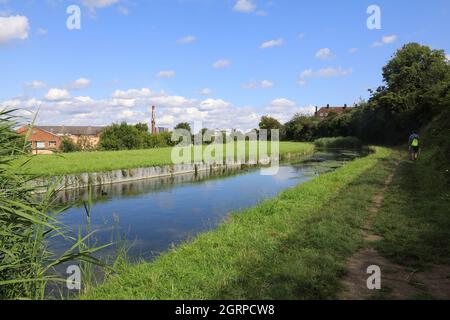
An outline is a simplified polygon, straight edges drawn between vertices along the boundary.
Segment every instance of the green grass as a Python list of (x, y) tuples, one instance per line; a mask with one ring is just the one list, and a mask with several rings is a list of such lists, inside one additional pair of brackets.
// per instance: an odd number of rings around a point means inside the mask
[(162, 255), (153, 262), (127, 266), (118, 270), (118, 274), (107, 280), (105, 284), (95, 289), (82, 299), (326, 299), (335, 298), (340, 288), (339, 278), (344, 274), (346, 259), (363, 244), (361, 230), (367, 217), (372, 197), (380, 188), (392, 168), (389, 158), (391, 150), (376, 147), (376, 152), (365, 158), (358, 159), (334, 172), (284, 192), (274, 199), (264, 202), (256, 207), (232, 214), (218, 229), (201, 235), (193, 240)]
[(362, 141), (355, 137), (333, 137), (329, 138), (321, 138), (314, 141), (314, 143), (317, 147), (321, 148), (330, 149), (360, 149), (364, 146), (363, 145)]
[[(162, 148), (158, 149), (141, 150), (125, 151), (97, 152), (87, 153), (72, 153), (60, 155), (41, 155), (32, 157), (31, 161), (27, 162), (30, 157), (22, 157), (16, 160), (14, 164), (14, 169), (16, 173), (44, 176), (56, 176), (68, 174), (100, 172), (123, 169), (168, 165), (172, 163), (171, 158), (171, 148)], [(306, 143), (285, 142), (280, 142), (280, 154), (293, 153), (312, 153), (314, 146)]]
[(450, 186), (446, 178), (446, 169), (434, 169), (427, 154), (416, 163), (406, 160), (406, 152), (403, 152), (403, 156), (397, 156), (401, 161), (395, 178), (392, 184), (387, 190), (384, 203), (376, 219), (375, 225), (377, 233), (385, 238), (377, 246), (378, 251), (388, 258), (409, 268), (422, 270), (433, 264), (441, 264), (450, 263)]
[(426, 269), (434, 264), (450, 264), (450, 142), (449, 138), (450, 130), (450, 108), (447, 108), (422, 131), (422, 151), (418, 162), (413, 163), (407, 159), (406, 148), (396, 155), (400, 163), (397, 173), (392, 184), (387, 191), (384, 203), (377, 217), (375, 225), (377, 232), (385, 238), (376, 246), (380, 253), (396, 262), (406, 266), (412, 270), (419, 270)]

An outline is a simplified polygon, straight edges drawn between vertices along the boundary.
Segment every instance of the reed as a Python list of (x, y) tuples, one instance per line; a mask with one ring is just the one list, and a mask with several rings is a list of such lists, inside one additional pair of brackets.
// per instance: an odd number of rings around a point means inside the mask
[[(27, 145), (26, 140), (16, 134), (14, 130), (17, 125), (17, 119), (14, 115), (15, 110), (0, 110), (0, 299), (43, 299), (47, 297), (49, 284), (61, 283), (66, 282), (55, 271), (56, 267), (65, 263), (75, 261), (83, 261), (87, 263), (101, 265), (101, 261), (94, 257), (94, 253), (105, 248), (106, 246), (94, 247), (85, 245), (95, 232), (91, 232), (77, 238), (70, 236), (66, 228), (60, 223), (59, 218), (69, 207), (55, 209), (54, 201), (57, 191), (54, 186), (48, 186), (47, 192), (39, 200), (32, 196), (34, 188), (29, 186), (28, 180), (37, 177), (19, 175), (12, 169), (12, 161), (19, 155), (26, 156)], [(49, 240), (55, 237), (60, 237), (65, 241), (70, 242), (70, 248), (62, 254), (58, 255), (53, 252), (49, 245)], [(29, 157), (25, 163), (33, 161), (33, 157)]]

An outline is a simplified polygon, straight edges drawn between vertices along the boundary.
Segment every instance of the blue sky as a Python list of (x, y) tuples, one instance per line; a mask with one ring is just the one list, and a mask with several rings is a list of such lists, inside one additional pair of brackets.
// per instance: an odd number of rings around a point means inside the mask
[[(40, 105), (39, 124), (104, 125), (117, 121), (139, 122), (148, 120), (151, 104), (158, 105), (158, 125), (170, 127), (181, 121), (203, 121), (205, 127), (223, 129), (236, 128), (247, 129), (256, 127), (260, 116), (267, 114), (285, 121), (297, 112), (311, 112), (313, 106), (353, 104), (361, 97), (367, 99), (367, 89), (381, 85), (381, 68), (397, 49), (407, 42), (417, 42), (450, 52), (450, 2), (446, 0), (421, 1), (373, 1), (215, 0), (156, 0), (150, 1), (128, 0), (30, 0), (24, 1), (0, 0), (0, 102), (4, 106), (25, 108), (32, 111)], [(66, 8), (73, 3), (81, 8), (81, 30), (68, 30)], [(377, 4), (381, 10), (381, 30), (369, 30), (366, 25), (368, 5)]]

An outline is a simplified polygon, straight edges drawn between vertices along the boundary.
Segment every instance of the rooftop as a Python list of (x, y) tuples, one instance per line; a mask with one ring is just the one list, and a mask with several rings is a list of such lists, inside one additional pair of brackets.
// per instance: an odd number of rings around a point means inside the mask
[(106, 127), (92, 126), (36, 126), (34, 127), (50, 133), (57, 135), (99, 135), (105, 128)]

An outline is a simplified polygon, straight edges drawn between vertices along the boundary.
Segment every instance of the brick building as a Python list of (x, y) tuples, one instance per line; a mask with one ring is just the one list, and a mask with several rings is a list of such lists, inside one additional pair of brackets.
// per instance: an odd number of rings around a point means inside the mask
[(348, 107), (346, 103), (344, 106), (335, 107), (331, 107), (329, 104), (325, 107), (323, 107), (319, 109), (316, 107), (315, 117), (320, 119), (322, 120), (326, 118), (331, 114), (333, 113), (338, 114), (340, 114), (348, 110), (352, 109), (352, 107)]
[[(61, 142), (64, 137), (71, 139), (75, 144), (83, 137), (88, 140), (90, 144), (94, 147), (98, 145), (100, 139), (100, 135), (104, 128), (105, 127), (79, 126), (34, 126), (27, 141), (30, 142), (34, 154), (51, 154), (60, 148)], [(23, 135), (27, 134), (30, 128), (29, 126), (25, 126), (17, 130), (17, 133)]]

